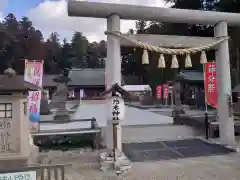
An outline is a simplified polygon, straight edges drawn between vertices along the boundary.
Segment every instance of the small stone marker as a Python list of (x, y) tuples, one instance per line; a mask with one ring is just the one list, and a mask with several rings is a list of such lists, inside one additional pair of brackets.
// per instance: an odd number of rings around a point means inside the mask
[(175, 102), (174, 106), (173, 115), (173, 119), (174, 123), (177, 123), (178, 121), (178, 115), (183, 113), (183, 109), (181, 105), (181, 96), (180, 98), (181, 90), (181, 86), (180, 82), (176, 81), (174, 84), (174, 89), (173, 87), (174, 93), (174, 104)]

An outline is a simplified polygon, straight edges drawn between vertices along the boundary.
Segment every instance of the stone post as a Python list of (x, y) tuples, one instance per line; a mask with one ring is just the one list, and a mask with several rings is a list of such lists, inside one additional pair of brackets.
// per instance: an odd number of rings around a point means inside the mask
[[(217, 69), (217, 81), (218, 97), (218, 101), (217, 114), (219, 119), (220, 141), (222, 144), (229, 145), (235, 145), (234, 126), (232, 107), (231, 81), (230, 70), (229, 49), (228, 42), (226, 39), (225, 41), (218, 45), (218, 46), (215, 53)], [(224, 37), (228, 36), (228, 30), (227, 23), (225, 22), (219, 22), (215, 27), (214, 33), (216, 38)]]
[[(107, 35), (107, 53), (106, 70), (108, 79), (107, 84), (108, 82), (107, 87), (111, 87), (113, 84), (117, 83), (121, 86), (121, 60), (120, 43), (120, 39), (116, 37), (113, 35)], [(118, 15), (114, 14), (107, 18), (107, 31), (111, 31), (120, 32), (120, 18)], [(113, 123), (112, 119), (107, 119), (106, 142), (109, 149), (113, 149), (113, 135), (112, 131), (113, 127)], [(121, 125), (119, 123), (116, 128), (117, 130), (117, 138), (116, 136), (117, 142), (117, 149), (121, 152), (122, 148)]]
[(111, 97), (109, 97), (107, 105), (108, 109), (107, 120), (106, 139), (108, 148), (107, 152), (100, 153), (100, 170), (105, 171), (113, 168), (117, 174), (119, 174), (130, 168), (131, 168), (131, 164), (127, 157), (126, 157), (122, 151), (121, 127), (120, 122), (124, 119), (125, 109), (124, 100), (120, 97), (120, 93), (115, 89), (111, 89)]
[(173, 122), (174, 124), (178, 124), (179, 114), (182, 114), (182, 109), (180, 96), (181, 90), (181, 85), (179, 81), (175, 81), (177, 82), (174, 82), (173, 88), (174, 100), (174, 108), (172, 113), (173, 117)]

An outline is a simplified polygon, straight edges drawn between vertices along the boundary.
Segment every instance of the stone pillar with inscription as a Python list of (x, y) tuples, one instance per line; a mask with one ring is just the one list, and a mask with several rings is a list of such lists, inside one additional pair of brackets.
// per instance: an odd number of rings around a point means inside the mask
[(122, 151), (122, 141), (121, 122), (124, 118), (125, 111), (124, 96), (124, 95), (129, 97), (130, 95), (129, 93), (122, 88), (117, 84), (113, 84), (112, 87), (103, 93), (101, 94), (108, 98), (107, 99), (107, 123), (105, 131), (105, 135), (107, 147), (108, 151), (100, 154), (100, 170), (105, 171), (112, 168), (117, 172), (115, 173), (121, 173), (127, 170), (131, 167), (131, 164), (127, 157), (126, 157)]
[(172, 113), (173, 117), (173, 123), (176, 124), (178, 123), (178, 118), (179, 114), (183, 113), (181, 105), (180, 92), (181, 94), (181, 85), (179, 81), (175, 81), (174, 84), (173, 90), (174, 94), (174, 108)]
[(16, 169), (25, 166), (27, 166), (32, 155), (33, 146), (31, 145), (29, 140), (30, 136), (30, 127), (27, 100), (28, 91), (42, 90), (35, 85), (25, 82), (23, 78), (22, 79), (16, 78), (14, 70), (9, 68), (4, 73), (0, 80), (1, 84), (0, 89), (0, 170), (11, 169)]
[(108, 125), (107, 128), (109, 128), (108, 131), (108, 136), (106, 140), (108, 148), (111, 149), (116, 150), (121, 152), (122, 150), (122, 138), (121, 127), (120, 121), (123, 120), (124, 116), (125, 107), (123, 99), (119, 96), (113, 93), (114, 94), (113, 96), (108, 98), (107, 107), (109, 108), (108, 110), (107, 121)]

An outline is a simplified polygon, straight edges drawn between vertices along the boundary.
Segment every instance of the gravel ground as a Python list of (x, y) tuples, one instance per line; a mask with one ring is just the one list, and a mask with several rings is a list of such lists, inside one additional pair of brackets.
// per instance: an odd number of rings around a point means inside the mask
[[(192, 158), (173, 160), (165, 161), (133, 163), (132, 168), (127, 172), (118, 176), (111, 172), (104, 173), (99, 170), (99, 165), (98, 160), (99, 152), (93, 152), (90, 150), (84, 150), (81, 149), (77, 150), (71, 150), (63, 152), (61, 151), (57, 151), (43, 152), (39, 153), (39, 158), (40, 162), (44, 162), (48, 161), (49, 164), (72, 164), (72, 166), (66, 168), (65, 180), (237, 180), (240, 176), (240, 153), (234, 153), (226, 155), (205, 157)], [(180, 135), (172, 129), (163, 128), (161, 132), (159, 128), (155, 127), (146, 129), (140, 128), (135, 128), (135, 132), (130, 129), (126, 129), (124, 133), (127, 137), (131, 137), (130, 141), (138, 140), (142, 133), (141, 140), (149, 141), (154, 134), (159, 137), (162, 137), (162, 134), (168, 135), (168, 133)], [(179, 132), (183, 133), (187, 129), (179, 129), (178, 127)], [(189, 133), (183, 134), (183, 137), (192, 133), (188, 129)], [(170, 138), (176, 138), (171, 136)]]
[(50, 160), (52, 164), (65, 163), (69, 163), (73, 165), (66, 168), (66, 179), (71, 180), (156, 180), (215, 180), (235, 180), (239, 179), (240, 175), (240, 153), (233, 153), (228, 155), (205, 157), (182, 159), (166, 161), (151, 162), (133, 163), (132, 168), (127, 172), (117, 177), (113, 172), (102, 173), (104, 172), (99, 171), (98, 156), (98, 152), (85, 151), (81, 150), (73, 150), (64, 152), (58, 151), (53, 151), (46, 153), (40, 153), (40, 159), (46, 159)]

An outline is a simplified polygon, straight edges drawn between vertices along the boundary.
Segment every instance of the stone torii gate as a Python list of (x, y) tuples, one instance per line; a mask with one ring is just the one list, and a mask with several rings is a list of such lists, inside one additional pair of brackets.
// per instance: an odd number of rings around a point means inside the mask
[[(240, 25), (240, 14), (232, 13), (212, 12), (208, 11), (188, 10), (169, 8), (148, 7), (142, 6), (117, 4), (92, 2), (76, 1), (68, 1), (68, 15), (71, 16), (85, 17), (100, 18), (107, 18), (107, 31), (110, 32), (120, 33), (120, 19), (133, 20), (160, 21), (158, 22), (187, 23), (192, 24), (215, 25), (215, 30), (214, 32), (215, 38), (228, 37), (228, 25), (235, 26)], [(229, 60), (229, 49), (228, 40), (226, 40), (217, 45), (215, 54), (217, 66), (218, 94), (218, 105), (217, 112), (219, 120), (220, 136), (220, 140), (222, 144), (229, 145), (235, 144), (234, 127), (233, 117), (231, 107), (231, 91), (230, 63)], [(110, 33), (111, 34), (107, 34), (107, 56), (106, 69), (108, 76), (108, 87), (116, 83), (121, 84), (121, 63), (120, 56), (121, 58), (120, 48), (121, 42), (119, 37)], [(180, 43), (186, 46), (188, 40), (187, 39)], [(147, 35), (143, 40), (143, 41), (147, 41)], [(165, 42), (172, 41), (172, 37)], [(159, 38), (159, 44), (161, 44), (161, 38)]]

